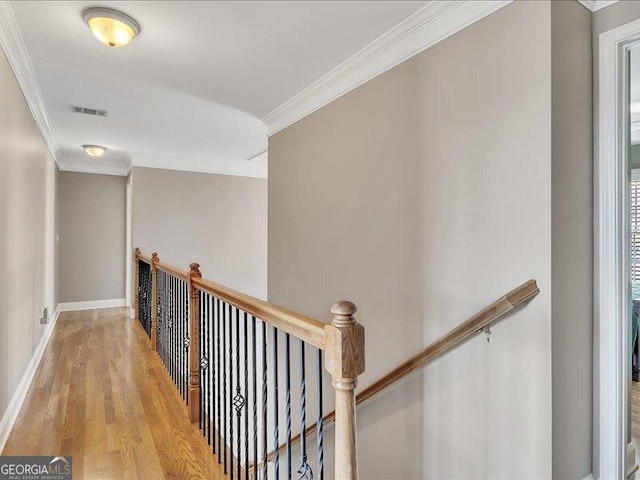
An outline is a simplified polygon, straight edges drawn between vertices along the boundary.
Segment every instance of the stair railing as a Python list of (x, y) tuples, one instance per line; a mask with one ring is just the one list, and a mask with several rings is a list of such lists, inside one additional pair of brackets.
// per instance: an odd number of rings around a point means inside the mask
[[(327, 324), (203, 279), (197, 263), (192, 263), (186, 271), (161, 262), (156, 252), (147, 257), (136, 247), (134, 264), (136, 283), (134, 303), (136, 316), (185, 401), (191, 422), (196, 423), (231, 480), (267, 478), (268, 468), (272, 468), (274, 478), (280, 477), (280, 444), (282, 439), (285, 477), (306, 478), (324, 479), (323, 412), (323, 367), (329, 372), (335, 392), (335, 410), (332, 414), (335, 425), (335, 479), (357, 479), (355, 394), (358, 376), (364, 372), (364, 328), (355, 320), (356, 306), (348, 301), (337, 302), (331, 308), (333, 321)], [(293, 465), (293, 422), (299, 422), (299, 431), (306, 432), (311, 410), (306, 397), (315, 394), (315, 419), (312, 423), (316, 432), (315, 463), (310, 460), (311, 449), (307, 449), (306, 434), (298, 438), (300, 445), (300, 464)], [(298, 352), (298, 369), (290, 368), (293, 350)], [(294, 415), (292, 397), (298, 394), (299, 411)], [(316, 384), (316, 391), (306, 390), (313, 379)], [(315, 369), (309, 370), (306, 365), (315, 360)], [(292, 378), (297, 372), (299, 381), (292, 385)], [(283, 419), (285, 423), (284, 433), (279, 430)], [(279, 407), (282, 400), (284, 404), (284, 413)]]
[[(538, 295), (539, 291), (535, 280), (529, 280), (492, 303), (429, 345), (423, 350), (395, 368), (366, 388), (359, 392), (356, 398), (356, 406), (359, 406), (373, 399), (384, 392), (392, 385), (421, 368), (440, 356), (450, 351), (479, 332), (485, 332), (490, 333), (489, 327), (508, 313)], [(322, 427), (329, 427), (335, 420), (336, 411), (332, 411), (323, 417)], [(305, 431), (305, 436), (311, 435), (318, 428), (318, 424), (308, 427)], [(271, 463), (277, 454), (276, 449), (267, 455), (267, 461)], [(302, 436), (298, 434), (291, 440), (293, 445), (301, 441)], [(281, 444), (278, 449), (280, 453), (285, 449), (286, 445)]]

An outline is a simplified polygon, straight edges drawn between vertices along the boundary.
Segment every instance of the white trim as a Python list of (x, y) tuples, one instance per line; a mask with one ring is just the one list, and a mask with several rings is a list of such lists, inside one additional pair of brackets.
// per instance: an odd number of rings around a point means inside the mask
[(594, 164), (594, 363), (594, 471), (599, 479), (625, 478), (628, 405), (628, 381), (630, 377), (628, 357), (629, 351), (629, 315), (628, 248), (626, 239), (628, 238), (627, 205), (629, 176), (627, 139), (629, 134), (627, 119), (628, 111), (626, 75), (628, 66), (625, 57), (630, 44), (640, 39), (640, 21), (636, 21), (601, 34), (599, 38), (599, 86), (598, 117), (594, 135), (596, 156)]
[(126, 213), (125, 217), (126, 227), (125, 264), (126, 268), (125, 273), (125, 303), (127, 307), (132, 307), (133, 275), (134, 255), (132, 238), (133, 230), (133, 179), (131, 175), (127, 178), (126, 185)]
[(0, 422), (0, 452), (2, 452), (21, 409), (27, 394), (47, 345), (51, 337), (59, 316), (60, 310), (56, 308), (52, 321), (48, 324), (16, 390)]
[(62, 312), (71, 311), (88, 310), (108, 308), (121, 307), (125, 307), (125, 298), (118, 299), (114, 299), (90, 301), (74, 302), (68, 302), (59, 304), (59, 310)]
[(57, 162), (60, 170), (64, 171), (82, 173), (88, 173), (121, 176), (127, 176), (130, 170), (130, 167), (124, 165), (120, 166), (116, 166), (101, 164), (92, 164), (84, 165), (73, 162), (67, 162), (62, 160)]
[(391, 29), (277, 108), (262, 119), (268, 128), (268, 136), (275, 134), (375, 77), (503, 7), (513, 0), (470, 1), (440, 0), (430, 2), (402, 22)]
[(135, 319), (135, 309), (132, 307), (131, 306), (129, 313), (129, 318), (131, 319)]
[(0, 44), (16, 77), (31, 112), (52, 157), (56, 160), (57, 145), (51, 124), (32, 63), (9, 1), (0, 1)]
[(590, 10), (590, 11), (595, 12), (601, 9), (609, 6), (618, 2), (620, 0), (578, 0), (581, 4)]

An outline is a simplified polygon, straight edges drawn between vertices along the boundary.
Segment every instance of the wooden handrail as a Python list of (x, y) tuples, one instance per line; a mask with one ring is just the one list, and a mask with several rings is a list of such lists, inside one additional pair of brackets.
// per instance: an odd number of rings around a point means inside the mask
[(148, 264), (151, 265), (152, 261), (152, 258), (153, 257), (142, 254), (138, 249), (136, 252), (136, 258), (143, 261)]
[[(535, 297), (539, 291), (535, 280), (529, 280), (497, 300), (429, 345), (424, 350), (403, 363), (356, 395), (356, 405), (360, 405), (372, 399), (390, 386), (431, 361), (456, 347), (473, 335), (494, 323), (510, 311)], [(335, 410), (323, 416), (323, 425), (330, 425), (335, 420)], [(305, 436), (313, 433), (318, 425), (314, 424), (305, 430)], [(292, 438), (292, 445), (300, 442), (300, 433)], [(267, 461), (272, 461), (275, 455), (273, 451), (267, 456)], [(278, 450), (284, 452), (287, 444), (281, 444)]]
[(179, 278), (184, 281), (189, 281), (189, 272), (176, 268), (161, 261), (156, 264), (156, 269), (163, 271), (172, 275)]
[(209, 293), (242, 310), (274, 326), (283, 331), (303, 340), (309, 344), (324, 350), (326, 346), (325, 324), (314, 319), (291, 311), (228, 288), (216, 283), (200, 278), (196, 278), (192, 280), (197, 289)]

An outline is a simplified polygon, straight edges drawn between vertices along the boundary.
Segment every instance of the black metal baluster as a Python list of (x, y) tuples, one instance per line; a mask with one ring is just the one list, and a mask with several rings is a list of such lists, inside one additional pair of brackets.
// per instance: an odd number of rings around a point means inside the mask
[(179, 330), (178, 341), (176, 345), (178, 362), (177, 361), (176, 388), (183, 397), (182, 378), (183, 354), (184, 348), (184, 317), (185, 305), (183, 291), (183, 282), (179, 279), (177, 280), (178, 286), (179, 302), (180, 306), (179, 319)]
[(305, 342), (300, 339), (300, 367), (301, 377), (300, 388), (301, 410), (301, 425), (300, 429), (301, 449), (301, 465), (297, 473), (300, 474), (300, 479), (304, 478), (309, 480), (313, 477), (312, 472), (307, 460), (306, 437), (306, 378), (305, 355)]
[(323, 437), (323, 364), (322, 360), (323, 354), (321, 349), (317, 349), (317, 411), (317, 439), (318, 475), (318, 480), (324, 480), (324, 467), (323, 460), (324, 462)]
[[(220, 408), (216, 404), (216, 392), (217, 388), (216, 377), (215, 346), (213, 338), (216, 334), (216, 325), (221, 321), (217, 313), (218, 299), (209, 295), (208, 297), (211, 307), (211, 317), (213, 321), (209, 335), (210, 362), (211, 368), (211, 375), (209, 378), (210, 395), (209, 402), (213, 404), (213, 409), (209, 423), (209, 429), (213, 428), (215, 424), (216, 411)], [(211, 443), (212, 447), (211, 448), (214, 454), (216, 453), (216, 442), (215, 427), (213, 433), (213, 440)]]
[[(224, 430), (222, 436), (223, 444), (223, 453), (224, 473), (227, 474), (227, 422), (227, 369), (226, 354), (222, 353), (222, 357), (223, 363), (222, 367), (223, 371), (223, 378), (222, 382), (223, 392), (223, 403), (224, 401), (222, 412), (222, 426)], [(226, 307), (226, 303), (224, 303), (222, 309), (223, 313), (222, 332), (222, 344), (223, 350), (226, 350)]]
[(183, 323), (184, 339), (182, 351), (182, 374), (181, 381), (184, 399), (187, 406), (189, 401), (187, 391), (188, 393), (188, 368), (187, 364), (188, 356), (188, 351), (190, 343), (189, 330), (189, 295), (187, 282), (183, 281), (183, 290), (184, 294), (185, 310), (183, 318)]
[[(244, 312), (244, 389), (245, 405), (248, 401), (249, 397), (248, 387), (249, 385), (248, 349), (248, 316), (246, 312)], [(249, 480), (249, 421), (248, 408), (245, 414), (245, 480)]]
[(208, 444), (210, 444), (210, 429), (209, 424), (210, 410), (210, 406), (207, 400), (208, 396), (208, 380), (209, 376), (208, 371), (208, 361), (209, 355), (207, 341), (210, 317), (208, 295), (204, 293), (203, 311), (204, 317), (203, 329), (201, 332), (201, 349), (203, 352), (201, 359), (201, 366), (203, 374), (206, 372), (201, 383), (201, 388), (205, 400), (203, 425), (204, 427), (203, 434), (207, 439)]
[(268, 398), (267, 375), (267, 336), (266, 323), (262, 322), (262, 347), (263, 377), (262, 400), (262, 459), (262, 479), (267, 480), (268, 476), (267, 451), (267, 402)]
[(170, 286), (172, 307), (171, 316), (171, 327), (169, 341), (169, 361), (167, 367), (167, 369), (173, 380), (174, 380), (174, 349), (175, 341), (176, 319), (176, 305), (175, 284), (174, 277), (170, 275)]
[(218, 298), (218, 312), (217, 335), (216, 344), (217, 342), (217, 361), (218, 373), (217, 378), (218, 382), (217, 395), (218, 404), (217, 421), (218, 445), (217, 449), (218, 455), (218, 462), (221, 463), (221, 451), (222, 447), (221, 442), (221, 422), (222, 412), (224, 411), (224, 407), (221, 401), (221, 386), (220, 382), (221, 374), (221, 348), (220, 344), (221, 334), (221, 324), (223, 324), (222, 315), (223, 306), (222, 305), (222, 301)]
[(240, 384), (240, 332), (239, 309), (235, 308), (236, 342), (236, 395), (234, 398), (234, 406), (236, 410), (236, 430), (237, 434), (236, 443), (237, 476), (240, 480), (241, 464), (241, 416), (245, 401), (244, 397), (242, 396)]
[(279, 400), (278, 391), (278, 329), (274, 326), (272, 327), (273, 339), (273, 386), (273, 406), (274, 428), (274, 477), (279, 480), (279, 423), (278, 404)]
[(229, 454), (230, 476), (230, 480), (234, 480), (233, 450), (234, 446), (234, 422), (232, 408), (232, 398), (234, 390), (233, 348), (233, 337), (232, 308), (230, 304), (228, 307), (228, 318), (229, 340), (228, 348), (229, 360), (229, 441)]
[(257, 348), (256, 331), (257, 325), (256, 318), (252, 315), (252, 372), (253, 376), (252, 380), (253, 394), (253, 442), (254, 474), (254, 480), (258, 480), (258, 430), (257, 407)]
[(199, 318), (201, 340), (199, 346), (199, 352), (201, 375), (200, 374), (201, 381), (200, 383), (201, 385), (199, 403), (199, 426), (204, 436), (205, 434), (203, 416), (204, 418), (204, 404), (203, 399), (205, 398), (204, 391), (203, 387), (202, 387), (205, 376), (205, 369), (203, 365), (204, 353), (204, 348), (202, 338), (204, 321), (203, 323), (205, 293), (199, 290), (200, 319)]
[(286, 399), (285, 406), (286, 404), (286, 441), (287, 463), (287, 479), (292, 480), (292, 442), (291, 419), (291, 382), (290, 359), (290, 336), (287, 332), (285, 336), (286, 361), (285, 368), (286, 366), (285, 377)]

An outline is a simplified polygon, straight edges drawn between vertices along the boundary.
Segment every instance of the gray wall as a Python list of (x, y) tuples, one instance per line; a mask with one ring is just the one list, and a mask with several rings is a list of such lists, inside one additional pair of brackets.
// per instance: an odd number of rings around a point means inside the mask
[(365, 387), (394, 366), (489, 303), (529, 278), (536, 278), (542, 292), (530, 305), (495, 326), (491, 344), (479, 336), (424, 369), (424, 375), (412, 378), (358, 412), (360, 476), (364, 478), (550, 478), (552, 469), (551, 456), (551, 48), (550, 4), (517, 1), (362, 86), (270, 138), (269, 145), (269, 301), (328, 321), (330, 303), (345, 297), (356, 302), (367, 337), (367, 370), (359, 384)]
[(267, 179), (263, 179), (135, 167), (133, 171), (133, 244), (149, 255), (156, 250), (164, 262), (186, 270), (192, 261), (200, 263), (203, 276), (245, 293), (266, 299)]
[[(45, 304), (45, 290), (54, 288), (45, 277), (45, 249), (52, 247), (53, 238), (45, 238), (47, 202), (47, 177), (54, 175), (55, 165), (38, 130), (21, 91), (2, 50), (0, 49), (0, 265), (0, 419), (4, 415), (9, 404), (44, 332), (46, 327), (39, 324), (40, 313)], [(47, 305), (52, 313), (54, 305)]]
[(560, 479), (582, 479), (592, 471), (592, 405), (593, 283), (592, 140), (593, 136), (592, 109), (592, 85), (591, 12), (576, 2), (552, 2), (552, 246), (552, 297), (553, 419), (553, 477)]
[(125, 177), (71, 172), (60, 172), (59, 177), (59, 201), (60, 221), (58, 226), (60, 261), (60, 274), (59, 299), (60, 303), (116, 299), (122, 299), (125, 295)]

